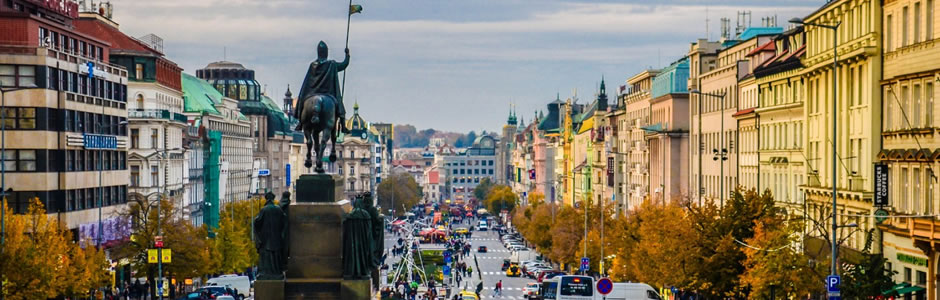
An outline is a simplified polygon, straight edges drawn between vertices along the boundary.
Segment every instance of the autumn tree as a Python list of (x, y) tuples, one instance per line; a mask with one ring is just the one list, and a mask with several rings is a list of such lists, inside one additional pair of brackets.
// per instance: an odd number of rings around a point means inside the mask
[(147, 197), (137, 194), (132, 194), (126, 208), (120, 213), (121, 217), (130, 219), (133, 231), (130, 242), (115, 247), (112, 251), (117, 257), (128, 257), (131, 261), (132, 268), (140, 274), (146, 274), (151, 286), (155, 286), (155, 279), (158, 275), (156, 264), (149, 264), (147, 258), (147, 250), (154, 248), (155, 236), (162, 236), (165, 249), (170, 249), (173, 258), (172, 262), (163, 264), (163, 275), (168, 278), (172, 276), (183, 277), (195, 277), (204, 276), (210, 272), (212, 266), (209, 257), (209, 247), (207, 231), (204, 227), (196, 228), (188, 221), (179, 218), (180, 212), (173, 201), (167, 197)]
[(487, 199), (491, 189), (494, 187), (494, 184), (489, 177), (483, 177), (480, 181), (476, 186), (473, 191), (474, 198), (479, 201), (483, 202)]
[(81, 244), (73, 242), (70, 232), (53, 217), (47, 216), (43, 205), (38, 198), (32, 198), (27, 213), (22, 215), (14, 215), (9, 206), (4, 203), (4, 212), (7, 216), (5, 241), (0, 259), (0, 278), (4, 283), (2, 292), (6, 299), (45, 299), (60, 296), (84, 296), (91, 289), (104, 286), (107, 281), (107, 272), (108, 264), (103, 251), (99, 250), (89, 241), (85, 241)]
[(547, 255), (554, 261), (564, 264), (575, 264), (579, 262), (581, 246), (581, 241), (583, 237), (583, 221), (580, 211), (570, 206), (565, 206), (556, 212), (555, 221), (551, 227), (550, 231), (551, 239), (551, 250)]
[(702, 296), (715, 298), (726, 297), (745, 297), (746, 287), (739, 282), (745, 270), (744, 262), (747, 258), (739, 242), (753, 238), (755, 223), (762, 218), (774, 216), (775, 211), (773, 199), (769, 191), (759, 195), (754, 189), (746, 191), (736, 189), (721, 209), (712, 200), (700, 206), (690, 206), (689, 211), (692, 221), (692, 227), (696, 230), (697, 236), (693, 241), (699, 261), (693, 263), (693, 273), (696, 278), (693, 286)]
[(240, 272), (245, 270), (253, 265), (257, 258), (257, 253), (251, 240), (249, 235), (247, 226), (237, 226), (230, 215), (223, 214), (220, 218), (220, 224), (215, 237), (210, 241), (213, 266), (213, 273), (218, 273), (227, 274)]
[[(821, 291), (823, 278), (819, 275), (825, 270), (818, 270), (821, 266), (810, 265), (810, 258), (804, 254), (800, 248), (795, 247), (801, 223), (794, 221), (789, 221), (780, 216), (774, 216), (761, 219), (756, 222), (753, 237), (747, 240), (743, 246), (747, 258), (744, 262), (745, 270), (741, 277), (741, 283), (750, 287), (750, 298), (770, 298), (772, 288), (775, 295), (779, 295), (786, 299), (793, 297), (798, 297)], [(864, 297), (849, 297), (853, 299), (860, 299)]]
[(490, 212), (497, 213), (501, 212), (503, 210), (512, 211), (515, 207), (518, 201), (518, 197), (509, 186), (501, 185), (496, 185), (489, 193), (486, 199), (485, 204), (487, 208)]
[(412, 176), (406, 173), (393, 173), (381, 182), (378, 187), (378, 202), (382, 209), (384, 214), (391, 215), (391, 211), (394, 210), (396, 216), (401, 216), (417, 204), (421, 198), (420, 189), (417, 183)]

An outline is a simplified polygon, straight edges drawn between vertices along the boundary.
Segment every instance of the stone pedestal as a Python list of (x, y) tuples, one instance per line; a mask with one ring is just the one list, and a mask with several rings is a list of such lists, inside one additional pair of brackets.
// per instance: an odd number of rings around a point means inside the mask
[(286, 272), (287, 278), (292, 279), (310, 279), (314, 278), (327, 279), (343, 279), (343, 254), (343, 228), (342, 223), (343, 215), (352, 209), (347, 201), (329, 203), (307, 203), (303, 202), (290, 205), (289, 220), (289, 247), (290, 255)]
[(343, 199), (343, 184), (341, 176), (324, 174), (302, 175), (297, 181), (295, 202), (288, 207), (289, 237), (289, 255), (285, 281), (278, 281), (280, 294), (268, 290), (275, 289), (275, 283), (263, 283), (261, 287), (256, 283), (256, 299), (263, 300), (349, 299), (356, 300), (371, 300), (370, 280), (343, 280), (343, 216), (351, 211), (352, 207), (349, 201)]
[(281, 280), (256, 280), (254, 283), (254, 299), (285, 299), (285, 281)]
[(317, 203), (332, 203), (341, 200), (344, 196), (344, 184), (341, 176), (333, 174), (306, 174), (300, 176), (296, 183), (296, 203), (303, 203), (310, 202)]

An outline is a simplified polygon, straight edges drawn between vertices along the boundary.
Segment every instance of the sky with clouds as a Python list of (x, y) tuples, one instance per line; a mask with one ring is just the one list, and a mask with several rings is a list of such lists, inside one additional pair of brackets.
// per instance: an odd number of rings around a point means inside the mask
[[(618, 0), (353, 0), (363, 6), (363, 12), (352, 16), (349, 43), (351, 55), (345, 99), (350, 115), (353, 102), (360, 102), (360, 114), (369, 122), (389, 122), (450, 131), (497, 131), (505, 122), (511, 101), (516, 103), (518, 115), (528, 121), (559, 93), (563, 99), (577, 91), (581, 103), (591, 101), (603, 75), (612, 94), (630, 76), (644, 69), (662, 67), (684, 56), (691, 42), (707, 35), (717, 40), (721, 17), (730, 18), (733, 25), (738, 11), (752, 12), (751, 26), (760, 26), (762, 17), (776, 16), (780, 27), (791, 17), (803, 17), (824, 4), (826, 0)], [(289, 83), (295, 93), (309, 62), (316, 58), (316, 44), (322, 39), (331, 46), (331, 58), (341, 60), (345, 40), (347, 0), (110, 0), (114, 6), (114, 19), (126, 34), (140, 37), (152, 32), (164, 39), (164, 53), (191, 74), (209, 63), (225, 59), (238, 62), (256, 71), (256, 79), (267, 86), (267, 93), (280, 102)]]

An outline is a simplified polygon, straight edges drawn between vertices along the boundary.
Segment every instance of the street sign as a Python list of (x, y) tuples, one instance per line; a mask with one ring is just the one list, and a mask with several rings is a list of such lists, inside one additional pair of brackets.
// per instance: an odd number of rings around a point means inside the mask
[(291, 183), (291, 164), (286, 164), (285, 173), (286, 173), (285, 176), (286, 186), (289, 187), (290, 187)]
[(148, 263), (150, 263), (154, 264), (158, 263), (158, 258), (157, 249), (148, 249), (147, 251), (147, 255)]
[(879, 208), (874, 212), (876, 223), (880, 224), (881, 223), (886, 220), (889, 214), (888, 211), (882, 208)]
[(885, 164), (875, 164), (874, 169), (874, 197), (873, 201), (875, 206), (887, 206), (889, 203), (889, 192), (888, 188), (889, 180), (889, 175), (888, 166)]
[(612, 290), (612, 281), (608, 278), (605, 277), (598, 280), (596, 284), (596, 288), (599, 294), (605, 295), (609, 294)]
[(162, 236), (155, 236), (154, 239), (154, 244), (156, 248), (162, 248), (164, 247), (163, 240)]
[(167, 264), (172, 262), (172, 250), (170, 249), (162, 249), (162, 251), (160, 251), (162, 255), (162, 263)]
[(841, 280), (840, 276), (836, 275), (831, 275), (826, 278), (826, 283), (827, 291), (830, 293), (836, 293), (840, 291), (839, 286), (841, 282)]
[(443, 275), (445, 275), (449, 276), (451, 273), (451, 267), (448, 265), (444, 265), (442, 269), (443, 271)]
[(581, 260), (581, 270), (584, 271), (588, 271), (590, 262), (589, 258), (585, 257), (584, 256)]
[(270, 174), (270, 170), (268, 169), (260, 169), (258, 172), (258, 176), (269, 176)]

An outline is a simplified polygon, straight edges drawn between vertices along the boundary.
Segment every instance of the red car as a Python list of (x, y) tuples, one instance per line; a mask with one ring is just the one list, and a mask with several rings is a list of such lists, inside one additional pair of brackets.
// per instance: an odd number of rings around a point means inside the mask
[(556, 270), (548, 270), (540, 272), (537, 275), (537, 282), (541, 282), (545, 279), (549, 279), (559, 275), (565, 275), (566, 273), (562, 271)]

